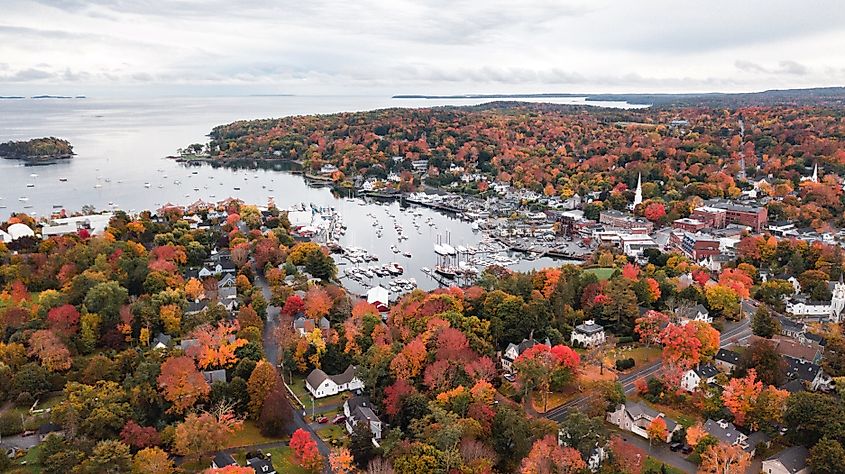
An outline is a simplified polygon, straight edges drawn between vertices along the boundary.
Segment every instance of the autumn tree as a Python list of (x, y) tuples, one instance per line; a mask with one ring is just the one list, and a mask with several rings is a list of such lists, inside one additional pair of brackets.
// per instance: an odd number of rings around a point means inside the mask
[(177, 335), (180, 333), (182, 313), (181, 308), (175, 304), (167, 304), (161, 306), (159, 310), (159, 314), (163, 327), (165, 333), (173, 335)]
[(658, 417), (653, 419), (648, 425), (646, 430), (650, 444), (655, 440), (659, 442), (665, 442), (668, 436), (668, 431), (667, 426), (665, 421), (662, 417)]
[(428, 354), (426, 347), (419, 337), (413, 340), (404, 347), (393, 359), (390, 363), (390, 368), (394, 375), (397, 379), (410, 380), (419, 375), (423, 368)]
[(813, 473), (820, 474), (836, 474), (841, 473), (843, 465), (845, 467), (845, 448), (836, 440), (827, 438), (823, 438), (809, 451), (808, 463), (811, 468)]
[(749, 369), (747, 375), (742, 378), (734, 378), (729, 381), (722, 394), (722, 400), (724, 405), (731, 413), (734, 417), (734, 423), (739, 426), (745, 426), (746, 420), (748, 415), (754, 407), (763, 388), (762, 382), (756, 380), (756, 371), (753, 369)]
[(288, 316), (292, 316), (299, 312), (303, 311), (305, 308), (305, 304), (303, 300), (300, 296), (296, 295), (291, 295), (286, 299), (284, 304), (281, 310), (281, 313)]
[(247, 341), (235, 336), (239, 328), (238, 322), (229, 323), (221, 321), (215, 326), (209, 324), (201, 325), (192, 331), (190, 337), (197, 340), (197, 344), (191, 346), (186, 350), (187, 354), (195, 359), (199, 367), (204, 369), (213, 368), (231, 368), (238, 360), (235, 350), (247, 344)]
[(702, 359), (711, 360), (719, 350), (721, 333), (708, 323), (703, 321), (691, 321), (686, 325), (694, 327), (696, 336), (701, 343), (700, 351)]
[(132, 462), (132, 474), (171, 474), (175, 472), (175, 468), (173, 462), (165, 451), (157, 447), (150, 447), (141, 450), (136, 453)]
[(216, 451), (223, 447), (231, 435), (241, 428), (242, 423), (229, 410), (222, 410), (217, 413), (202, 412), (189, 414), (182, 423), (176, 426), (174, 441), (174, 451), (181, 455), (196, 458), (201, 454)]
[(723, 443), (716, 443), (703, 452), (701, 456), (701, 463), (698, 472), (704, 474), (745, 474), (750, 461), (750, 455), (744, 451), (741, 447), (735, 445), (731, 446)]
[(79, 329), (80, 314), (74, 305), (66, 304), (50, 309), (47, 316), (47, 326), (57, 335), (64, 338), (71, 337), (77, 333)]
[(257, 419), (261, 411), (263, 405), (269, 393), (271, 393), (276, 386), (281, 384), (280, 378), (275, 368), (270, 363), (265, 360), (261, 360), (256, 365), (247, 383), (247, 387), (249, 394), (249, 410), (251, 418)]
[(706, 431), (700, 423), (696, 423), (696, 424), (687, 428), (686, 433), (686, 441), (688, 445), (694, 448), (700, 443), (702, 439), (708, 435)]
[(553, 347), (543, 344), (536, 344), (522, 353), (514, 362), (514, 366), (520, 378), (526, 389), (535, 388), (542, 392), (544, 411), (547, 407), (548, 396), (553, 384), (559, 386), (571, 378), (580, 363), (580, 359), (577, 353), (567, 346), (557, 345)]
[(660, 312), (652, 310), (648, 310), (644, 315), (635, 320), (635, 331), (641, 341), (649, 345), (660, 340), (661, 331), (668, 325), (669, 321), (668, 316)]
[(306, 294), (304, 304), (304, 312), (308, 317), (316, 320), (327, 315), (332, 306), (332, 300), (327, 291), (319, 286), (312, 286)]
[(520, 468), (521, 474), (542, 474), (549, 473), (574, 474), (579, 473), (587, 467), (579, 452), (575, 449), (570, 447), (563, 447), (559, 446), (556, 439), (552, 436), (547, 436), (534, 442), (529, 453), (522, 461)]
[(210, 388), (203, 376), (197, 370), (193, 360), (189, 357), (181, 356), (168, 358), (161, 366), (161, 372), (157, 379), (158, 384), (163, 390), (165, 399), (171, 402), (172, 406), (168, 411), (175, 413), (183, 413), (209, 394)]
[(204, 294), (204, 288), (201, 282), (196, 278), (192, 278), (187, 281), (184, 288), (185, 294), (190, 300), (198, 300), (202, 298)]
[(129, 420), (121, 431), (120, 436), (122, 441), (131, 447), (142, 449), (157, 446), (160, 442), (160, 437), (158, 431), (153, 427), (147, 427), (141, 426), (133, 420)]
[(295, 431), (292, 436), (290, 442), (290, 446), (293, 453), (294, 462), (299, 466), (306, 470), (315, 474), (320, 472), (323, 467), (323, 460), (320, 454), (316, 443), (308, 432), (300, 428)]
[(332, 449), (329, 458), (329, 462), (332, 472), (339, 474), (353, 474), (357, 472), (351, 452), (346, 448), (336, 448)]
[(39, 330), (32, 333), (29, 342), (29, 355), (37, 357), (45, 368), (52, 372), (64, 371), (71, 367), (71, 356), (69, 351), (59, 338), (50, 330)]
[(261, 432), (264, 436), (277, 437), (281, 436), (287, 433), (288, 427), (293, 417), (292, 408), (286, 396), (285, 389), (281, 383), (277, 383), (271, 392), (268, 393), (261, 408), (257, 423)]
[(661, 333), (660, 339), (663, 346), (663, 351), (662, 355), (664, 363), (683, 369), (687, 369), (694, 366), (699, 363), (701, 356), (701, 342), (698, 338), (696, 328), (690, 324), (684, 325), (669, 324)]

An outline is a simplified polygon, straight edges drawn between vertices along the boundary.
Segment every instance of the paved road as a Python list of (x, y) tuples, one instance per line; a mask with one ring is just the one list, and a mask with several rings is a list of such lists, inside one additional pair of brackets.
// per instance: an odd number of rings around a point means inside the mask
[[(748, 338), (751, 334), (750, 323), (750, 319), (746, 317), (738, 322), (728, 324), (724, 332), (721, 334), (720, 347), (723, 348), (740, 341)], [(650, 377), (660, 372), (662, 368), (662, 360), (657, 362), (643, 367), (638, 370), (630, 374), (621, 377), (617, 380), (622, 386), (625, 394), (629, 396), (635, 389), (635, 383), (637, 379)], [(583, 409), (586, 405), (593, 397), (593, 395), (585, 395), (574, 399), (558, 407), (547, 412), (545, 417), (558, 422), (562, 421), (571, 410), (576, 409)]]
[[(264, 328), (263, 342), (265, 357), (276, 366), (279, 362), (278, 346), (275, 340), (275, 330), (279, 323), (280, 308), (276, 306), (270, 305), (267, 309), (267, 317)], [(302, 412), (298, 407), (294, 407), (293, 412), (293, 421), (296, 428), (300, 428), (309, 432), (316, 441), (318, 449), (326, 460), (324, 468), (324, 473), (332, 473), (327, 461), (330, 454), (330, 447), (319, 437), (315, 431), (305, 420)], [(264, 297), (268, 302), (273, 298), (268, 284), (262, 275), (256, 275), (255, 284), (261, 289)]]

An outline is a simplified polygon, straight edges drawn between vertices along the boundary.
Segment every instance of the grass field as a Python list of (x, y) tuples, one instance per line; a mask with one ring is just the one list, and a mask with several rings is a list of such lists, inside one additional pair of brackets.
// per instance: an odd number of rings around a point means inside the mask
[(657, 346), (646, 347), (644, 346), (629, 348), (615, 348), (608, 352), (605, 358), (605, 363), (607, 367), (615, 367), (615, 360), (622, 359), (633, 358), (636, 365), (632, 368), (622, 373), (625, 373), (637, 370), (643, 366), (655, 362), (661, 358), (662, 349)]
[(594, 273), (599, 280), (608, 280), (612, 276), (616, 269), (614, 268), (593, 268), (584, 270), (584, 273)]
[(246, 420), (243, 425), (242, 428), (232, 435), (225, 445), (231, 448), (236, 447), (247, 446), (277, 442), (286, 438), (269, 438), (262, 435), (254, 422), (250, 420)]
[[(326, 424), (316, 429), (318, 436), (330, 445), (343, 444), (347, 439), (347, 432), (343, 424), (334, 425), (330, 424)], [(336, 444), (332, 442), (336, 440)]]
[[(45, 472), (37, 462), (37, 459), (41, 448), (37, 446), (29, 450), (25, 456), (17, 460), (13, 460), (13, 466), (7, 472), (14, 474), (35, 474)], [(20, 463), (25, 462), (25, 465)]]
[(684, 471), (681, 470), (667, 464), (665, 464), (652, 457), (648, 457), (643, 465), (642, 472), (644, 474), (684, 474)]
[[(293, 474), (308, 474), (308, 471), (294, 464), (290, 447), (285, 446), (283, 447), (275, 448), (264, 450), (264, 453), (270, 455), (274, 467), (278, 473)], [(246, 449), (233, 454), (233, 457), (243, 466), (245, 465), (246, 459), (245, 459)]]

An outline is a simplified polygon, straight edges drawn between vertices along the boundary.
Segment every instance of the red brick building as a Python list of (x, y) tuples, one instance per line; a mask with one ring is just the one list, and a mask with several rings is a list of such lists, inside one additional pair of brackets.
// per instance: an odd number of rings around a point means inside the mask
[(709, 206), (704, 206), (693, 209), (690, 218), (704, 223), (706, 227), (714, 228), (718, 229), (723, 228), (727, 225), (727, 214), (726, 210)]
[(690, 232), (697, 232), (707, 227), (706, 223), (702, 221), (696, 219), (688, 218), (682, 218), (676, 220), (672, 222), (672, 228), (678, 229)]
[(680, 251), (696, 262), (711, 256), (720, 254), (720, 243), (718, 239), (712, 236), (704, 234), (694, 234), (684, 231), (675, 231), (670, 234), (669, 243), (670, 246)]
[(600, 212), (599, 222), (609, 227), (628, 230), (632, 233), (643, 233), (650, 234), (653, 230), (653, 223), (645, 219), (634, 217), (633, 215), (614, 210), (609, 210)]
[[(725, 217), (725, 222), (729, 224), (736, 224), (750, 227), (759, 232), (767, 225), (768, 220), (767, 209), (762, 206), (754, 206), (737, 204), (729, 202), (716, 202), (700, 208), (696, 208), (691, 215), (692, 218), (707, 221), (698, 216), (706, 217), (715, 216), (716, 212), (713, 209), (724, 211)], [(714, 226), (717, 229), (725, 226)], [(703, 211), (697, 213), (700, 209)]]

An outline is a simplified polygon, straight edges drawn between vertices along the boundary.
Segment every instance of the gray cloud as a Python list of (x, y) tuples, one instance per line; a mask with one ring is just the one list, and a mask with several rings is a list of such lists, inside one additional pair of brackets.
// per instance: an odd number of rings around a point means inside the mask
[(76, 87), (104, 88), (131, 84), (163, 88), (193, 84), (248, 85), (298, 92), (402, 91), (474, 92), (491, 88), (503, 92), (556, 90), (573, 91), (754, 89), (841, 84), (845, 75), (845, 57), (837, 53), (845, 46), (845, 10), (832, 0), (821, 0), (804, 4), (783, 0), (734, 2), (726, 0), (679, 4), (670, 0), (646, 0), (623, 3), (610, 0), (328, 0), (253, 0), (249, 2), (214, 0), (5, 0), (0, 29), (0, 94), (4, 84), (66, 84)]

